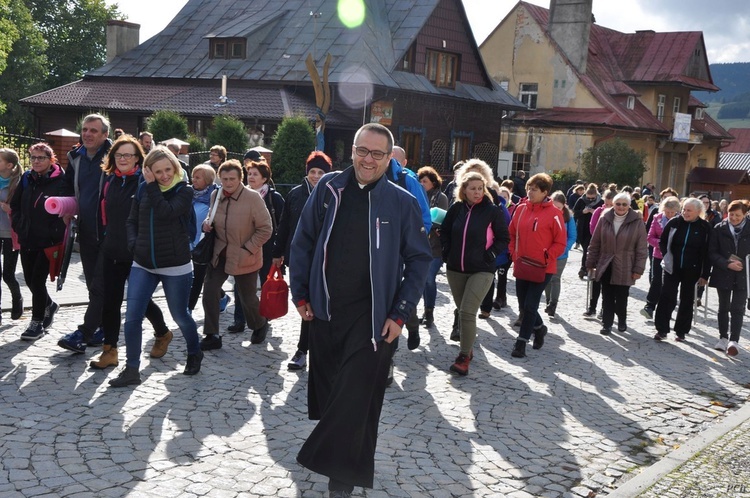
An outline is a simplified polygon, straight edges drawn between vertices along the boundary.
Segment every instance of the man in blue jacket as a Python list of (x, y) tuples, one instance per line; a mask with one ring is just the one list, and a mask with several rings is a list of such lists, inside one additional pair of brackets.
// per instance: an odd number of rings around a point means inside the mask
[(418, 203), (412, 195), (388, 181), (385, 174), (392, 156), (393, 138), (389, 130), (382, 125), (372, 123), (362, 126), (355, 136), (352, 152), (353, 166), (343, 171), (326, 174), (313, 191), (303, 210), (292, 242), (290, 258), (295, 262), (290, 268), (292, 297), (303, 320), (310, 321), (310, 360), (308, 402), (308, 417), (319, 422), (303, 445), (297, 457), (299, 463), (313, 471), (329, 477), (330, 497), (349, 497), (354, 486), (372, 487), (378, 426), (394, 342), (420, 298), (432, 258)]
[[(416, 174), (411, 170), (406, 167), (408, 161), (404, 149), (398, 146), (394, 146), (392, 158), (386, 172), (386, 177), (392, 182), (405, 189), (415, 197), (419, 204), (423, 223), (427, 234), (431, 229), (432, 222), (429, 203), (424, 189), (420, 183)], [(409, 350), (413, 350), (419, 347), (420, 343), (419, 328), (419, 320), (417, 316), (416, 306), (405, 325), (408, 332), (407, 346)], [(389, 371), (388, 382), (388, 386), (393, 382), (393, 361)], [(394, 355), (398, 345), (398, 339), (394, 344)]]

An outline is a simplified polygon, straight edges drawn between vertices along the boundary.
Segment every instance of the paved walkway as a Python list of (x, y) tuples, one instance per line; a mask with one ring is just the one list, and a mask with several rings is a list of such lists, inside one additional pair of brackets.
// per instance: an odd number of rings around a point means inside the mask
[[(711, 348), (716, 341), (715, 292), (711, 292), (707, 320), (700, 316), (687, 343), (653, 342), (653, 325), (638, 315), (646, 289), (645, 280), (631, 291), (629, 330), (603, 338), (598, 322), (582, 319), (586, 287), (575, 275), (581, 252), (573, 252), (563, 280), (563, 298), (544, 348), (519, 361), (509, 356), (515, 339), (516, 304), (481, 323), (469, 377), (457, 378), (447, 371), (457, 353), (457, 344), (448, 339), (453, 313), (444, 276), (440, 275), (436, 327), (422, 332), (422, 347), (411, 353), (403, 346), (396, 356), (395, 384), (388, 390), (381, 420), (374, 490), (355, 489), (355, 495), (373, 497), (459, 497), (604, 496), (644, 473), (653, 465), (737, 412), (750, 396), (750, 352), (744, 349), (735, 360)], [(76, 305), (62, 307), (49, 334), (32, 345), (19, 340), (25, 321), (12, 322), (5, 312), (0, 341), (0, 496), (150, 497), (325, 496), (326, 479), (295, 464), (297, 450), (315, 424), (306, 418), (306, 372), (290, 372), (285, 365), (296, 346), (299, 322), (294, 313), (274, 322), (269, 338), (263, 345), (250, 345), (248, 332), (224, 335), (224, 349), (207, 353), (201, 374), (191, 378), (181, 374), (187, 354), (178, 333), (164, 359), (142, 358), (143, 384), (133, 389), (110, 390), (106, 382), (115, 373), (88, 370), (87, 362), (98, 350), (75, 356), (56, 347), (59, 336), (75, 328), (85, 309)], [(737, 473), (708, 474), (718, 487), (745, 483), (747, 461), (736, 460)], [(85, 295), (74, 269), (60, 302), (80, 302)], [(653, 496), (704, 496), (690, 491), (674, 495), (656, 489)], [(144, 352), (152, 347), (151, 331), (145, 332)], [(229, 313), (222, 315), (222, 328), (232, 321)], [(659, 484), (681, 480), (669, 474)], [(202, 311), (194, 313), (201, 326)], [(705, 455), (719, 453), (709, 447)]]

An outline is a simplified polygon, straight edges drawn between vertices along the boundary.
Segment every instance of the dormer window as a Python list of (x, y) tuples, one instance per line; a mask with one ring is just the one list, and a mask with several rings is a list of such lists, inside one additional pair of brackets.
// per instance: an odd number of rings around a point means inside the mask
[(402, 71), (409, 72), (413, 73), (415, 71), (416, 51), (416, 44), (413, 44), (406, 52), (401, 60), (397, 69)]
[(210, 40), (209, 53), (209, 57), (212, 59), (246, 59), (246, 47), (247, 43), (245, 38), (215, 38)]
[(436, 87), (444, 87), (455, 88), (457, 78), (458, 66), (458, 56), (454, 54), (432, 50), (427, 50), (427, 61), (425, 75)]
[(704, 119), (704, 109), (701, 107), (697, 107), (695, 110), (695, 118), (696, 120), (700, 120)]
[(631, 95), (627, 97), (627, 101), (626, 105), (627, 109), (633, 110), (635, 105), (635, 97)]

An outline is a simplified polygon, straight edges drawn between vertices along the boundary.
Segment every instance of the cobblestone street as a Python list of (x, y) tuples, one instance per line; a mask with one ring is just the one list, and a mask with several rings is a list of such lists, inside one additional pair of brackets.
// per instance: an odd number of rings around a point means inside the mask
[[(395, 357), (395, 382), (387, 391), (381, 421), (374, 490), (355, 489), (355, 497), (475, 497), (603, 496), (746, 403), (750, 397), (750, 352), (744, 349), (734, 360), (712, 348), (716, 340), (716, 292), (709, 290), (707, 319), (701, 309), (687, 343), (653, 341), (654, 327), (639, 314), (646, 291), (646, 276), (632, 289), (628, 331), (601, 337), (599, 322), (582, 318), (587, 283), (576, 278), (581, 252), (571, 251), (557, 318), (546, 320), (550, 330), (543, 348), (520, 360), (509, 357), (517, 332), (510, 326), (517, 316), (512, 280), (509, 284), (509, 307), (479, 322), (478, 340), (468, 377), (459, 378), (447, 371), (458, 351), (457, 344), (448, 339), (454, 313), (444, 275), (440, 274), (435, 328), (422, 330), (422, 347), (411, 353), (404, 342)], [(48, 335), (32, 344), (19, 341), (26, 321), (11, 322), (6, 312), (0, 332), (0, 459), (0, 493), (4, 496), (146, 497), (325, 496), (327, 480), (296, 464), (296, 452), (315, 424), (306, 417), (306, 371), (294, 372), (285, 368), (298, 340), (299, 320), (293, 308), (285, 318), (274, 321), (266, 343), (250, 346), (250, 333), (224, 334), (224, 348), (206, 353), (201, 373), (193, 378), (181, 374), (187, 355), (179, 332), (162, 360), (147, 358), (153, 339), (149, 328), (145, 333), (141, 385), (131, 389), (110, 389), (106, 382), (114, 372), (88, 370), (88, 360), (100, 352), (96, 347), (76, 356), (55, 345), (62, 334), (74, 330), (86, 307), (79, 305), (62, 306)], [(715, 491), (684, 494), (670, 493), (667, 478), (647, 496), (731, 496), (723, 476), (715, 475)], [(86, 297), (76, 273), (70, 276), (61, 303), (83, 302)], [(743, 484), (737, 473), (747, 475), (750, 460), (735, 460), (723, 470), (732, 483)], [(234, 302), (222, 317), (222, 329), (231, 323)], [(735, 442), (728, 440), (720, 445), (731, 457)], [(120, 343), (120, 368), (124, 365), (124, 343)], [(202, 309), (194, 313), (201, 328)], [(156, 300), (168, 314), (162, 297)]]

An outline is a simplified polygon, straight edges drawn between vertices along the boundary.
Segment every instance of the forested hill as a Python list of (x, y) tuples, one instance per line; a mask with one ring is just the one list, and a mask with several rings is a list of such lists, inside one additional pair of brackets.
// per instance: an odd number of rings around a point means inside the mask
[(739, 97), (743, 100), (747, 100), (750, 93), (750, 62), (744, 63), (728, 63), (710, 64), (710, 69), (714, 84), (722, 90), (715, 92), (693, 92), (694, 96), (705, 103), (717, 102), (718, 103), (729, 103), (738, 101)]

